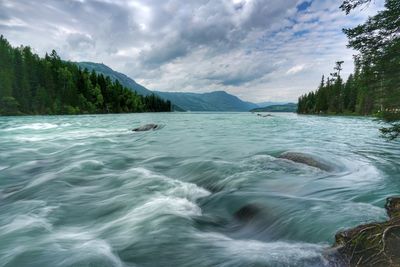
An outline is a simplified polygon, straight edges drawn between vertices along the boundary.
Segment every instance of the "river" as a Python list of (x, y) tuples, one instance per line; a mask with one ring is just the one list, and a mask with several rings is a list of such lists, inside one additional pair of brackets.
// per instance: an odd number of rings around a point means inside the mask
[[(386, 197), (400, 194), (400, 142), (383, 140), (378, 130), (382, 125), (371, 118), (301, 116), (294, 114), (278, 114), (263, 118), (250, 113), (146, 113), (142, 114), (57, 116), (0, 117), (0, 266), (257, 266), (326, 266), (324, 251), (333, 243), (335, 232), (362, 223), (386, 219), (383, 207)], [(280, 158), (282, 152), (303, 152), (328, 165), (333, 169), (326, 171)], [(163, 129), (147, 132), (132, 132), (131, 129), (146, 123), (157, 123), (163, 125)]]

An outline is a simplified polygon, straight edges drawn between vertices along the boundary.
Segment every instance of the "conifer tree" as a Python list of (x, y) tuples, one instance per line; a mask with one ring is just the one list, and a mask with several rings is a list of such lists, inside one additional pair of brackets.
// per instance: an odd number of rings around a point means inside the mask
[(63, 61), (55, 50), (41, 58), (33, 53), (29, 47), (23, 47), (13, 48), (4, 37), (0, 35), (0, 115), (39, 114), (75, 114), (98, 113), (141, 112), (154, 111), (152, 112), (171, 111), (170, 102), (153, 95), (149, 98), (138, 95), (134, 92), (122, 86), (117, 80), (113, 81), (108, 77), (77, 67), (74, 63)]

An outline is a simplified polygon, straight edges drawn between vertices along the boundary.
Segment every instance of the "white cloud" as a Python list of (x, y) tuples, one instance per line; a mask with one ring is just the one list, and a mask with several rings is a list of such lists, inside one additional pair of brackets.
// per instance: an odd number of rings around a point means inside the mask
[(305, 65), (303, 64), (298, 65), (294, 66), (287, 71), (286, 74), (295, 74), (302, 71), (305, 67)]
[(31, 45), (40, 55), (55, 48), (62, 57), (70, 60), (102, 62), (130, 76), (151, 89), (167, 91), (184, 91), (203, 92), (215, 90), (225, 90), (250, 101), (285, 100), (295, 101), (300, 94), (315, 89), (323, 73), (329, 74), (336, 60), (345, 60), (344, 74), (352, 72), (352, 51), (346, 48), (347, 41), (340, 29), (360, 23), (382, 6), (382, 0), (377, 1), (367, 9), (354, 12), (348, 17), (339, 10), (338, 0), (314, 0), (306, 10), (298, 10), (296, 6), (305, 1), (297, 0), (221, 0), (217, 1), (149, 0), (136, 1), (120, 0), (91, 0), (83, 1), (43, 0), (38, 8), (37, 2), (21, 0), (0, 1), (0, 32), (14, 45)]

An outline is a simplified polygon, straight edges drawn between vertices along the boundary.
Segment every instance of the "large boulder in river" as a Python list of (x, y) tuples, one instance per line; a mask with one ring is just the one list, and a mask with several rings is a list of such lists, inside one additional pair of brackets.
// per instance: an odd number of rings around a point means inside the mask
[(387, 199), (385, 207), (389, 216), (389, 220), (385, 222), (371, 223), (362, 225), (337, 233), (335, 237), (334, 249), (336, 255), (345, 266), (386, 266), (400, 266), (400, 197), (392, 197)]
[(132, 131), (137, 132), (146, 131), (155, 130), (160, 128), (160, 126), (156, 124), (146, 124), (144, 125), (143, 125), (139, 127), (133, 129)]
[(311, 155), (305, 154), (306, 153), (292, 152), (284, 152), (278, 157), (280, 158), (303, 164), (317, 168), (318, 168), (325, 171), (332, 171), (332, 167), (315, 158)]

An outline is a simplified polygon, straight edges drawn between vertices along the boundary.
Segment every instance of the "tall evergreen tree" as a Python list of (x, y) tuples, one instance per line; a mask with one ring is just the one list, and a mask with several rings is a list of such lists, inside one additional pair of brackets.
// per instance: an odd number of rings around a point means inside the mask
[(171, 111), (171, 104), (155, 95), (143, 97), (124, 87), (117, 80), (113, 81), (109, 78), (95, 72), (90, 72), (86, 69), (82, 70), (73, 63), (62, 61), (55, 50), (41, 58), (33, 53), (29, 47), (23, 47), (13, 48), (4, 37), (0, 35), (0, 115), (33, 114), (74, 114), (97, 113), (142, 112)]
[[(400, 126), (394, 122), (400, 120), (400, 14), (400, 0), (385, 0), (385, 9), (368, 19), (365, 23), (344, 31), (349, 40), (348, 46), (360, 53), (354, 57), (355, 73), (350, 75), (344, 85), (340, 77), (341, 65), (344, 63), (340, 61), (336, 63), (335, 72), (331, 74), (333, 81), (328, 79), (325, 86), (320, 86), (316, 92), (316, 101), (317, 113), (352, 113), (363, 115), (377, 115), (395, 124), (390, 128), (385, 128), (381, 131), (390, 137), (397, 137)], [(340, 8), (347, 14), (357, 7), (368, 4), (371, 0), (345, 0)], [(299, 113), (316, 113), (307, 109), (306, 103), (313, 100), (313, 96), (309, 94), (299, 98)], [(325, 101), (328, 101), (328, 107), (326, 112), (324, 110)]]

